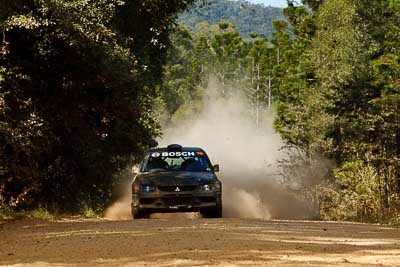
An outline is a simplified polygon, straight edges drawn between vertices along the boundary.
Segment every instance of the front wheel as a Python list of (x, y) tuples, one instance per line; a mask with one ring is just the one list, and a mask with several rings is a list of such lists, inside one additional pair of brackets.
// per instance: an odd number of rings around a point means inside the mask
[(142, 211), (140, 211), (140, 209), (136, 207), (132, 207), (131, 210), (132, 214), (132, 218), (135, 219), (140, 219), (145, 217)]
[(201, 215), (205, 218), (221, 218), (222, 216), (222, 207), (218, 207), (220, 208), (210, 209), (212, 210), (206, 210), (200, 211)]

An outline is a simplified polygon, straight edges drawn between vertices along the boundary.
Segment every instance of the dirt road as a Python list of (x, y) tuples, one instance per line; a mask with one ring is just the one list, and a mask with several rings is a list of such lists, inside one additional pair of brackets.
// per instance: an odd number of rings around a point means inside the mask
[(153, 219), (130, 221), (84, 220), (30, 221), (0, 222), (0, 265), (23, 266), (267, 266), (400, 266), (400, 229), (359, 224), (294, 221), (272, 221), (249, 219), (195, 219), (174, 218), (170, 219)]

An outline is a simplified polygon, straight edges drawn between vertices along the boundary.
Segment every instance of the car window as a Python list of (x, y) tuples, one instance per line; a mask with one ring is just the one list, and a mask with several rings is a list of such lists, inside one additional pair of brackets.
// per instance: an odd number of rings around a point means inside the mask
[(200, 151), (196, 153), (194, 152), (187, 153), (183, 152), (170, 153), (166, 152), (154, 152), (149, 154), (145, 159), (142, 167), (142, 171), (146, 172), (153, 171), (183, 171), (206, 172), (211, 172), (211, 167), (209, 161), (205, 153)]

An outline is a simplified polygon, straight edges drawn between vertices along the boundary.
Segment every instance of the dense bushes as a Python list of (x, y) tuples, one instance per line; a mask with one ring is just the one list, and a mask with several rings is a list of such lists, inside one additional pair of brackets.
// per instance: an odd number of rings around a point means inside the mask
[(39, 207), (74, 210), (85, 208), (100, 209), (109, 198), (115, 175), (124, 170), (133, 157), (141, 155), (144, 149), (155, 144), (155, 139), (161, 131), (152, 109), (157, 87), (160, 83), (168, 43), (169, 32), (178, 12), (185, 8), (188, 1), (172, 0), (125, 1), (109, 0), (84, 1), (80, 0), (69, 1), (55, 0), (25, 1), (3, 0), (0, 9), (0, 29), (1, 33), (0, 54), (0, 208), (11, 207), (17, 209)]
[(332, 0), (322, 1), (306, 0), (312, 9), (291, 6), (284, 11), (295, 32), (295, 38), (284, 53), (291, 58), (283, 59), (295, 63), (282, 78), (278, 95), (276, 127), (288, 146), (300, 149), (304, 155), (306, 167), (322, 156), (333, 161), (331, 171), (322, 184), (305, 189), (313, 192), (321, 208), (321, 215), (328, 219), (351, 219), (370, 221), (378, 221), (398, 218), (398, 202), (400, 191), (400, 100), (400, 7), (397, 2), (385, 0), (363, 1)]

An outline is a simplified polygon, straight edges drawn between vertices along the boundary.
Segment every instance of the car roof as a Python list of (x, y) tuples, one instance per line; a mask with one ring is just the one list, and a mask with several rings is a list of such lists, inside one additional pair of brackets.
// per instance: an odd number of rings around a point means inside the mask
[[(181, 150), (183, 151), (192, 152), (201, 151), (205, 152), (204, 150), (198, 147), (182, 147)], [(168, 147), (156, 147), (158, 148), (153, 148), (149, 149), (148, 153), (149, 152), (164, 152), (169, 151)]]

